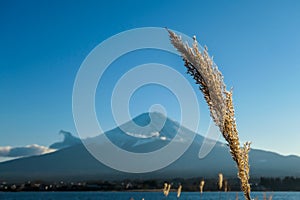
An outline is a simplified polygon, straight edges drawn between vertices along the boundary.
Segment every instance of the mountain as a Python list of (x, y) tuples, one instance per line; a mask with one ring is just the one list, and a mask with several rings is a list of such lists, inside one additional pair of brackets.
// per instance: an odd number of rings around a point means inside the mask
[[(199, 150), (204, 140), (201, 135), (196, 134), (192, 144), (180, 158), (165, 168), (155, 171), (147, 173), (127, 173), (118, 171), (110, 168), (95, 159), (86, 149), (82, 143), (77, 143), (52, 153), (24, 158), (14, 160), (0, 163), (0, 174), (1, 180), (12, 181), (41, 180), (90, 180), (95, 179), (107, 180), (132, 179), (175, 178), (180, 177), (184, 178), (197, 177), (216, 177), (220, 171), (227, 177), (236, 177), (237, 172), (234, 161), (231, 159), (228, 147), (224, 143), (217, 142), (215, 146), (209, 154), (201, 160), (198, 157)], [(147, 128), (143, 134), (138, 128), (132, 126), (132, 121), (128, 122), (105, 133), (106, 136), (116, 145), (128, 151), (139, 153), (143, 153), (157, 150), (163, 147), (173, 139), (175, 140), (175, 133), (179, 130), (181, 131), (180, 136), (176, 138), (178, 144), (186, 142), (184, 137), (193, 134), (189, 129), (180, 126), (180, 124), (158, 113), (151, 113), (152, 124), (148, 126), (150, 119), (150, 113), (145, 113), (133, 119), (133, 122)], [(300, 157), (294, 156), (283, 156), (276, 153), (253, 149), (250, 152), (251, 177), (255, 177), (266, 176), (270, 177), (291, 176), (300, 176)], [(103, 140), (103, 134), (93, 138), (89, 138), (85, 142), (93, 144), (94, 141), (98, 145), (104, 145)], [(160, 129), (161, 121), (165, 121), (161, 130)], [(125, 127), (127, 132), (122, 131)]]

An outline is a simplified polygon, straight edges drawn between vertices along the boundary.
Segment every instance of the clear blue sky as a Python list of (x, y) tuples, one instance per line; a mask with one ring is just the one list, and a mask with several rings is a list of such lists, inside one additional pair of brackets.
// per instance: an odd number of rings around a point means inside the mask
[[(284, 154), (293, 154), (300, 155), (299, 143), (300, 139), (300, 104), (300, 78), (300, 1), (266, 1), (155, 1), (44, 1), (2, 1), (0, 6), (0, 146), (22, 146), (30, 144), (48, 145), (59, 139), (58, 130), (63, 129), (76, 133), (72, 115), (72, 89), (76, 74), (83, 60), (94, 47), (107, 38), (122, 31), (134, 28), (151, 26), (168, 27), (191, 36), (196, 35), (202, 45), (206, 44), (223, 74), (227, 85), (234, 87), (234, 100), (236, 107), (238, 127), (242, 141), (251, 140), (254, 148), (270, 150)], [(157, 99), (143, 98), (143, 91), (136, 93), (132, 105), (132, 113), (136, 114), (146, 109), (151, 103), (155, 103)], [(176, 101), (171, 100), (169, 106), (171, 117), (176, 118)], [(147, 90), (157, 94), (168, 94), (163, 89), (154, 87)], [(141, 53), (137, 63), (148, 62), (152, 59)], [(201, 118), (208, 123), (208, 111), (203, 111)], [(179, 58), (174, 58), (174, 66), (183, 66)], [(199, 91), (198, 97), (200, 101), (204, 101)], [(107, 79), (106, 83), (109, 88), (112, 83)], [(159, 58), (153, 56), (155, 62), (160, 62)], [(204, 103), (201, 107), (207, 110)]]

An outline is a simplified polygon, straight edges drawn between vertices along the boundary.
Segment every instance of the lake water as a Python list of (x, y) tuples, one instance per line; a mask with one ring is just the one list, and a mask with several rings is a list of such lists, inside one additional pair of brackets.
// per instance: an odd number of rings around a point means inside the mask
[[(135, 200), (142, 200), (144, 197), (144, 200), (177, 200), (176, 193), (172, 191), (166, 199), (161, 192), (26, 192), (8, 193), (0, 192), (0, 200), (129, 200), (132, 198)], [(182, 192), (180, 199), (185, 200), (235, 200), (237, 193), (235, 192), (220, 193), (218, 192), (204, 192), (201, 197), (199, 192)], [(266, 192), (267, 198), (271, 195), (273, 196), (272, 200), (300, 200), (300, 192)], [(259, 200), (263, 200), (263, 192), (252, 192), (252, 198), (258, 197)], [(238, 196), (240, 200), (244, 200), (242, 193), (239, 191)]]

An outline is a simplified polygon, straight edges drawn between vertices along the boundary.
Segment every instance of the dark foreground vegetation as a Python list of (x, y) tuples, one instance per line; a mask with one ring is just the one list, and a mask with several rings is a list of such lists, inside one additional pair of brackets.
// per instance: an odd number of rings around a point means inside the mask
[[(102, 181), (70, 182), (66, 182), (62, 181), (58, 182), (46, 182), (38, 180), (34, 181), (28, 181), (24, 183), (20, 183), (16, 184), (14, 183), (0, 182), (0, 191), (4, 192), (33, 191), (162, 191), (163, 186), (165, 182), (171, 183), (173, 189), (177, 189), (179, 185), (182, 185), (182, 191), (199, 191), (199, 184), (201, 180), (205, 180), (204, 191), (218, 191), (218, 179), (210, 179), (196, 178), (186, 179), (176, 178), (178, 179), (162, 180), (134, 180), (112, 181)], [(257, 179), (253, 179), (250, 181), (252, 190), (255, 191), (300, 191), (300, 178), (292, 177), (278, 178), (274, 178), (262, 177)], [(238, 178), (234, 178), (225, 180), (223, 185), (226, 185), (226, 190), (229, 191), (240, 191), (240, 184)], [(225, 190), (223, 187), (222, 190)]]

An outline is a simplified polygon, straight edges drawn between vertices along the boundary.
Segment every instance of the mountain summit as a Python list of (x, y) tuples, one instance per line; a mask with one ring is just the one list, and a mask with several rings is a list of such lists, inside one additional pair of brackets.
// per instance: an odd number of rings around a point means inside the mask
[[(105, 135), (116, 145), (125, 150), (138, 153), (143, 153), (157, 150), (168, 144), (176, 135), (180, 128), (184, 129), (186, 134), (192, 134), (188, 129), (182, 127), (176, 122), (168, 118), (160, 113), (155, 112), (153, 113), (144, 113), (136, 117), (131, 121), (125, 123), (118, 127), (106, 132)], [(100, 135), (96, 140), (101, 141), (101, 137), (104, 135)], [(183, 140), (185, 139), (181, 138)]]

